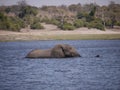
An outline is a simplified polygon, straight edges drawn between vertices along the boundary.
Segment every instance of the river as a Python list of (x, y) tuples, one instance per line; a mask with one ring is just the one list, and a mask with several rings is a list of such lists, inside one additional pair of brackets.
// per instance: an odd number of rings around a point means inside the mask
[[(68, 40), (54, 41), (50, 40), (52, 41), (32, 41), (4, 42), (0, 42), (0, 90), (120, 90), (120, 40)], [(68, 44), (69, 44), (75, 47), (82, 57), (73, 58), (51, 59), (48, 58), (44, 59), (33, 59), (25, 58), (26, 54), (30, 51), (37, 48), (46, 49), (50, 48), (57, 44), (63, 44), (61, 43)], [(96, 55), (100, 55), (100, 57), (95, 57)]]

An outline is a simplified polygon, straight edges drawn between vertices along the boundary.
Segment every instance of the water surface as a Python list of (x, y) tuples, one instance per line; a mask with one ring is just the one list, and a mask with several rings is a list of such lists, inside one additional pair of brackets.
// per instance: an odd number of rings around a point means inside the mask
[[(1, 42), (0, 45), (0, 90), (120, 90), (120, 40), (79, 40), (73, 41), (69, 40), (65, 40), (63, 41), (40, 41), (20, 42)], [(73, 45), (75, 47), (82, 57), (73, 58), (51, 59), (31, 59), (25, 58), (26, 54), (30, 51), (37, 48), (46, 49), (50, 48), (57, 44), (63, 44), (61, 43)], [(94, 56), (99, 55), (101, 56), (98, 58)]]

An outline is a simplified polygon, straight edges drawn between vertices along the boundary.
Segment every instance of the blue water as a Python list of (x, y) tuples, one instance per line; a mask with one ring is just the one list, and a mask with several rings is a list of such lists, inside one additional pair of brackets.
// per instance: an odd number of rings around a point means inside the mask
[[(1, 42), (0, 45), (0, 90), (120, 90), (120, 40), (83, 40), (69, 41), (66, 40), (62, 41), (36, 41), (16, 42)], [(33, 49), (39, 48), (43, 49), (47, 49), (50, 48), (59, 43), (61, 44), (62, 43), (69, 44), (75, 47), (82, 57), (73, 58), (51, 59), (31, 59), (25, 58), (26, 54)], [(94, 56), (99, 55), (101, 56), (98, 58)]]

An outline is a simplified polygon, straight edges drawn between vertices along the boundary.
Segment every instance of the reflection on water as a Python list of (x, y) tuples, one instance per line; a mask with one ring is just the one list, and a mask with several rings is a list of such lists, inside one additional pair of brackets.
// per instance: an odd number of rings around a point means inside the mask
[[(0, 45), (0, 90), (120, 90), (120, 40), (90, 40), (72, 41), (68, 41), (64, 40), (66, 41), (41, 41), (21, 42), (1, 42)], [(60, 43), (64, 43), (72, 45), (76, 48), (81, 55), (82, 57), (73, 58), (51, 59), (32, 59), (24, 58), (27, 53), (33, 49), (38, 48), (45, 49), (53, 47), (55, 44), (59, 44)], [(96, 55), (100, 55), (100, 57), (95, 57)]]

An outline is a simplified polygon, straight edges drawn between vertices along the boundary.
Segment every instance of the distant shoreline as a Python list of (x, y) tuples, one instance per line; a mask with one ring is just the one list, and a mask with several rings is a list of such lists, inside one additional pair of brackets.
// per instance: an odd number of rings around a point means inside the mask
[(30, 30), (30, 29), (28, 30), (24, 29), (20, 31), (22, 32), (14, 32), (10, 31), (0, 30), (0, 42), (11, 41), (24, 41), (39, 40), (107, 40), (116, 39), (120, 39), (120, 31), (119, 29), (113, 30), (109, 30), (103, 31), (95, 29), (79, 28), (81, 29), (77, 29), (73, 31), (69, 31), (57, 30), (52, 29), (50, 30)]

